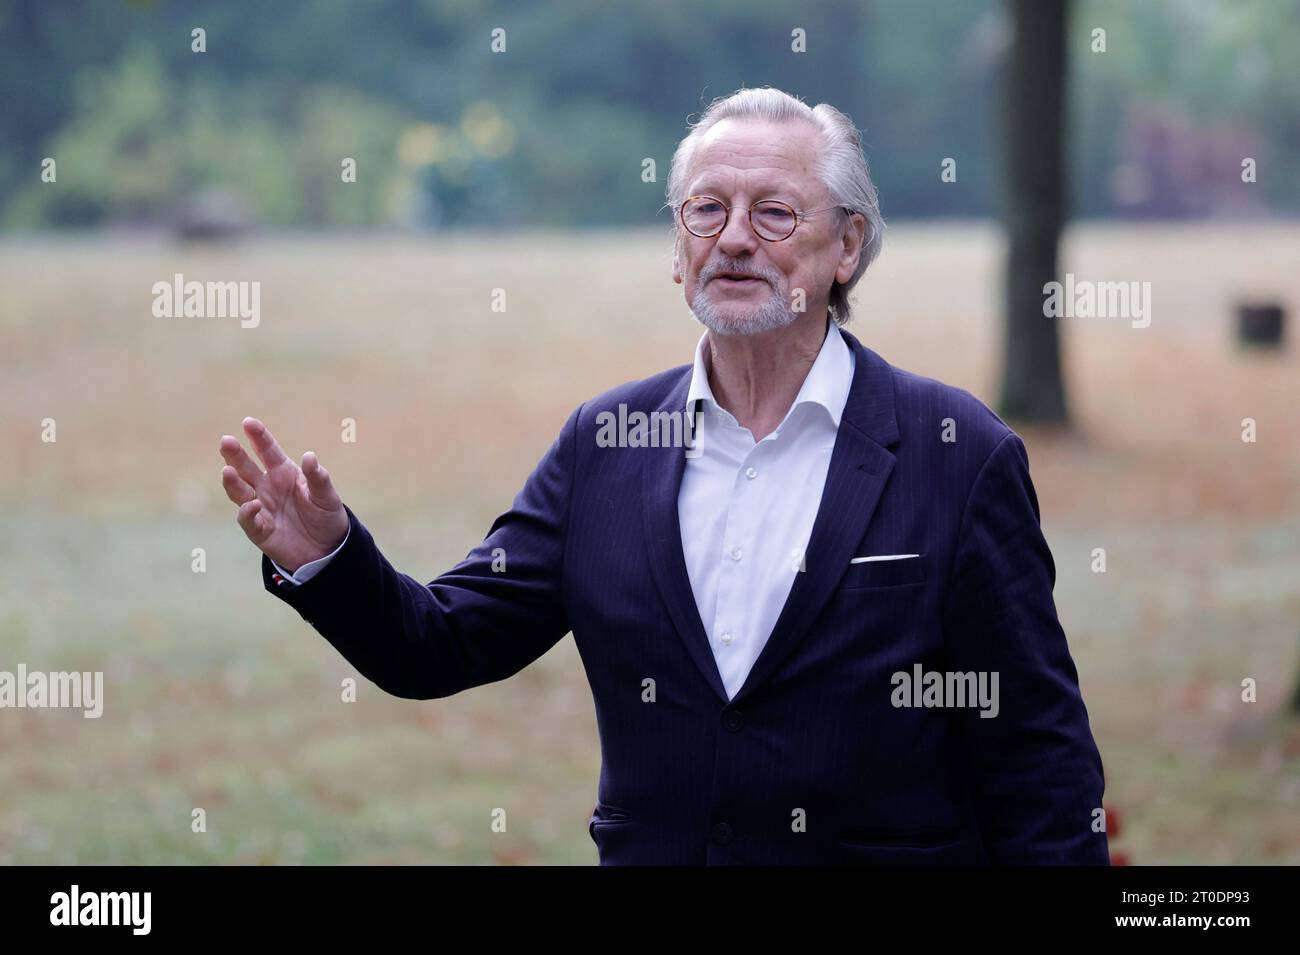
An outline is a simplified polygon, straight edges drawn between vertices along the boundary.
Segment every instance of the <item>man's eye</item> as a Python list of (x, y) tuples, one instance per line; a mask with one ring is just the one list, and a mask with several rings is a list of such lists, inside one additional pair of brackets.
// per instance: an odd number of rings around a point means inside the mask
[(763, 217), (772, 221), (783, 222), (787, 222), (794, 216), (790, 209), (782, 207), (762, 207), (759, 211)]
[(722, 206), (716, 202), (703, 202), (696, 204), (694, 212), (705, 214), (714, 214), (722, 211)]

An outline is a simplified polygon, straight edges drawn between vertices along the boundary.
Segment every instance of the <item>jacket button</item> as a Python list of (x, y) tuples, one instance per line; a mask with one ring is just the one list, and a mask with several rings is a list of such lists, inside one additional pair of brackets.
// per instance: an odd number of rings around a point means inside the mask
[(720, 845), (726, 845), (732, 842), (734, 835), (733, 828), (727, 823), (724, 822), (713, 825), (711, 833), (714, 842)]
[(723, 712), (722, 722), (724, 727), (731, 732), (737, 732), (744, 727), (744, 718), (741, 712), (733, 709)]

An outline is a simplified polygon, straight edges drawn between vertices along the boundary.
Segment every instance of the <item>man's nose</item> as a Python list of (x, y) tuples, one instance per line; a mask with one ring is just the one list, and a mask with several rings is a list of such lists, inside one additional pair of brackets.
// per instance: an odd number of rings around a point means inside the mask
[(759, 240), (752, 228), (747, 209), (736, 207), (731, 212), (724, 228), (717, 238), (717, 244), (722, 252), (737, 258), (744, 252), (753, 253), (757, 248)]

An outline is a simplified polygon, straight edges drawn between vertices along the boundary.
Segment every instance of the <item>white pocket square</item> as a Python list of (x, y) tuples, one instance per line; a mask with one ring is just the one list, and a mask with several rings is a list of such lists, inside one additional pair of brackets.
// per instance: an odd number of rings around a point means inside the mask
[(896, 555), (882, 555), (855, 557), (850, 560), (851, 564), (879, 561), (889, 561), (915, 558), (919, 556), (918, 554), (900, 554)]

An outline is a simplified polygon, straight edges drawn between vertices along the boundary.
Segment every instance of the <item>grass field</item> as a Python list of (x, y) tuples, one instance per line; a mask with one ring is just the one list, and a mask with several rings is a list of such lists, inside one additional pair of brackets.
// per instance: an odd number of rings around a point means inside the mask
[[(689, 361), (699, 332), (669, 276), (669, 248), (663, 233), (615, 232), (504, 237), (259, 239), (228, 247), (184, 247), (135, 239), (43, 239), (0, 242), (0, 523), (0, 668), (104, 670), (107, 700), (101, 720), (62, 710), (0, 710), (0, 863), (595, 863), (586, 827), (600, 767), (591, 695), (570, 637), (516, 678), (438, 702), (397, 701), (361, 680), (357, 703), (341, 703), (339, 685), (353, 670), (290, 609), (262, 591), (257, 553), (243, 537), (220, 487), (217, 441), (250, 413), (265, 420), (293, 458), (313, 448), (394, 565), (426, 581), (464, 556), (508, 502), (576, 404), (611, 385)], [(1107, 801), (1124, 815), (1112, 847), (1136, 863), (1300, 863), (1300, 721), (1284, 715), (1300, 648), (1300, 370), (1295, 346), (1271, 355), (1243, 353), (1232, 342), (1233, 305), (1244, 295), (1278, 298), (1300, 312), (1299, 227), (1080, 227), (1068, 234), (1064, 265), (1081, 278), (1152, 281), (1154, 315), (1149, 329), (1111, 318), (1066, 321), (1067, 373), (1078, 427), (1064, 436), (1023, 429), (1058, 575), (1056, 594), (1107, 773)], [(995, 397), (1000, 238), (986, 226), (897, 227), (859, 290), (852, 332), (895, 364)], [(150, 286), (178, 272), (189, 278), (261, 281), (261, 325), (243, 330), (236, 319), (154, 318)], [(1258, 703), (1240, 702), (1244, 677), (1258, 680)], [(341, 419), (357, 420), (357, 443), (340, 442)], [(1257, 419), (1258, 442), (1241, 442), (1242, 418)], [(1106, 548), (1108, 573), (1091, 572), (1093, 547)], [(207, 833), (191, 833), (192, 808), (207, 810)], [(508, 832), (491, 832), (492, 809), (507, 809)], [(194, 547), (206, 549), (207, 573), (190, 571)], [(57, 442), (40, 441), (42, 419), (56, 419)], [(507, 312), (491, 311), (493, 288), (507, 290)]]

